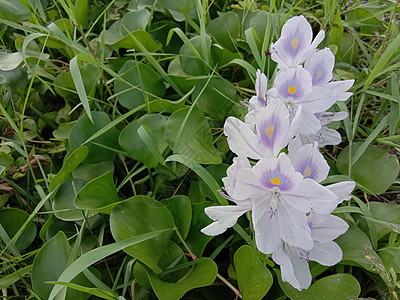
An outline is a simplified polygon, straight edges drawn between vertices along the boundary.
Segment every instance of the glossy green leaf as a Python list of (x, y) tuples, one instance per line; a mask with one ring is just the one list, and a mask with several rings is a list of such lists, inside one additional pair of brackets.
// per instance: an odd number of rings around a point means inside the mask
[(234, 41), (240, 37), (240, 25), (238, 15), (231, 11), (225, 13), (214, 19), (208, 24), (207, 29), (211, 36), (213, 36), (218, 43), (222, 46), (233, 52), (237, 51), (235, 47)]
[(301, 292), (294, 288), (288, 283), (282, 281), (280, 271), (275, 270), (278, 278), (279, 284), (282, 289), (289, 298), (295, 300), (333, 300), (342, 299), (357, 298), (361, 292), (361, 288), (359, 283), (356, 278), (349, 274), (336, 274), (332, 275), (322, 278), (311, 285), (311, 287)]
[(131, 32), (140, 29), (145, 30), (152, 14), (149, 11), (145, 9), (140, 9), (142, 10), (138, 10), (130, 11), (123, 16), (121, 20), (121, 28), (125, 28), (129, 31)]
[[(86, 114), (80, 117), (71, 130), (69, 137), (69, 142), (72, 149), (75, 149), (81, 146), (90, 137), (98, 131), (102, 130), (106, 125), (110, 123), (110, 120), (106, 113), (97, 111), (93, 111), (92, 114), (94, 124), (91, 122)], [(91, 142), (87, 143), (86, 145), (89, 149), (89, 153), (85, 160), (86, 163), (94, 163), (106, 160), (113, 160), (117, 154), (113, 151), (95, 144), (93, 142), (115, 149), (118, 144), (119, 131), (114, 127), (102, 134)]]
[(175, 154), (180, 154), (189, 157), (202, 164), (217, 164), (221, 163), (221, 157), (213, 145), (213, 140), (210, 127), (205, 117), (197, 108), (193, 108), (184, 126), (182, 133), (178, 142), (176, 141), (180, 126), (182, 125), (189, 110), (189, 108), (183, 108), (173, 113), (167, 122), (166, 133), (166, 140), (173, 150), (175, 143), (179, 143)]
[(256, 253), (249, 245), (244, 245), (237, 250), (234, 256), (234, 263), (240, 292), (244, 300), (258, 300), (263, 298), (267, 293), (272, 285), (273, 281), (271, 272), (267, 269), (266, 265), (261, 262)]
[(177, 195), (170, 198), (162, 200), (161, 203), (167, 207), (171, 213), (174, 219), (174, 223), (183, 239), (186, 239), (189, 231), (192, 216), (191, 205), (190, 199), (188, 197), (181, 195)]
[(373, 248), (369, 239), (367, 235), (359, 228), (351, 225), (347, 232), (335, 240), (342, 249), (343, 253), (342, 263), (351, 265), (360, 266), (368, 270), (373, 271), (373, 265), (371, 261), (366, 258), (367, 254), (373, 251)]
[[(28, 213), (22, 210), (15, 208), (6, 208), (0, 210), (0, 224), (3, 228), (9, 239), (11, 240), (18, 231), (24, 224), (27, 219), (28, 219), (29, 215)], [(29, 222), (20, 235), (13, 246), (18, 250), (23, 250), (30, 246), (36, 236), (36, 227), (33, 222)], [(4, 248), (6, 242), (0, 239), (0, 248)], [(10, 243), (7, 240), (6, 244)]]
[(380, 249), (378, 253), (383, 263), (388, 271), (391, 267), (396, 273), (400, 273), (400, 249), (397, 247), (390, 247), (392, 248), (388, 248)]
[[(395, 223), (393, 224), (399, 225), (400, 219), (399, 220), (400, 210), (400, 206), (395, 204), (391, 204), (382, 202), (371, 201), (369, 203), (370, 211), (374, 219), (390, 223)], [(375, 225), (377, 230), (378, 238), (379, 239), (386, 235), (390, 233), (390, 228), (381, 224), (377, 223)]]
[(175, 10), (180, 12), (184, 14), (188, 14), (190, 10), (196, 6), (196, 0), (177, 0), (173, 1), (165, 0), (159, 0), (158, 3), (165, 8)]
[(74, 200), (74, 204), (77, 208), (84, 209), (90, 209), (97, 210), (101, 212), (109, 214), (113, 208), (113, 204), (117, 203), (120, 199), (117, 192), (116, 188), (114, 184), (114, 180), (113, 173), (109, 171), (102, 175), (94, 179), (81, 188)]
[(167, 208), (159, 202), (147, 196), (135, 196), (126, 201), (116, 205), (111, 213), (110, 220), (111, 231), (115, 240), (118, 241), (131, 237), (157, 230), (168, 229), (169, 230), (152, 239), (136, 245), (124, 249), (125, 252), (141, 261), (150, 267), (155, 273), (160, 273), (161, 269), (158, 264), (161, 257), (167, 248), (174, 225), (173, 217)]
[[(206, 75), (211, 72), (210, 67), (206, 64), (208, 63), (205, 59), (205, 57), (209, 57), (211, 55), (204, 53), (202, 53), (200, 49), (201, 49), (202, 38), (200, 36), (196, 36), (188, 40), (191, 44), (197, 51), (200, 56), (196, 55), (196, 53), (189, 47), (186, 42), (181, 48), (179, 54), (180, 63), (183, 71), (188, 74), (193, 76)], [(206, 39), (207, 47), (207, 51), (210, 52), (211, 44), (211, 40), (208, 35)]]
[[(359, 184), (368, 189), (367, 193), (381, 194), (385, 192), (393, 183), (396, 179), (400, 170), (399, 163), (396, 157), (388, 155), (388, 150), (380, 146), (370, 145), (352, 167), (352, 178)], [(349, 147), (345, 147), (340, 153), (337, 160), (337, 169), (343, 174), (348, 174)], [(354, 143), (352, 146), (352, 153), (354, 154), (361, 145), (361, 143)]]
[[(63, 232), (59, 232), (42, 246), (37, 254), (36, 254), (32, 270), (32, 286), (35, 293), (43, 299), (48, 299), (54, 285), (47, 282), (52, 281), (56, 281), (66, 268), (69, 257), (71, 253), (71, 248), (65, 235)], [(88, 298), (88, 294), (69, 289), (68, 288), (66, 297), (70, 299), (84, 299)], [(72, 281), (77, 284), (90, 285), (90, 283), (82, 273)]]
[(172, 283), (164, 281), (159, 278), (149, 270), (146, 267), (146, 271), (151, 285), (155, 293), (159, 299), (168, 300), (172, 300), (179, 299), (187, 292), (195, 288), (207, 286), (213, 283), (217, 276), (218, 269), (215, 262), (208, 258), (200, 258), (196, 263), (193, 268), (186, 273), (188, 274), (176, 283)]
[(75, 169), (72, 172), (73, 177), (77, 179), (81, 179), (87, 182), (91, 181), (91, 180), (96, 178), (109, 171), (113, 173), (114, 173), (114, 168), (115, 170), (114, 163), (111, 161), (107, 160), (92, 164), (87, 164), (83, 163), (81, 164)]
[(218, 77), (214, 77), (207, 83), (208, 79), (202, 79), (198, 82), (194, 91), (192, 95), (192, 99), (199, 97), (196, 104), (199, 109), (203, 112), (210, 116), (223, 121), (226, 117), (228, 113), (235, 104), (236, 94), (236, 90), (232, 84), (228, 81), (222, 78)]
[(89, 7), (90, 0), (76, 0), (75, 7), (75, 12), (77, 21), (82, 28), (85, 29), (88, 27)]
[(110, 45), (120, 48), (133, 49), (141, 51), (141, 47), (140, 47), (139, 43), (145, 47), (149, 52), (156, 52), (162, 48), (162, 44), (158, 43), (147, 31), (141, 30), (138, 30), (131, 32), (117, 40), (114, 40), (119, 36), (113, 37), (111, 40), (108, 36), (115, 34), (109, 31), (105, 33), (106, 37), (109, 42), (114, 42)]
[(140, 126), (142, 125), (156, 146), (159, 153), (162, 153), (168, 145), (164, 138), (165, 130), (167, 119), (163, 116), (158, 114), (154, 115), (147, 114), (139, 119), (132, 122), (126, 127), (122, 131), (119, 137), (119, 143), (122, 149), (132, 158), (143, 163), (149, 168), (156, 167), (159, 161), (155, 154), (146, 145), (137, 132)]
[(5, 19), (10, 21), (19, 22), (27, 21), (31, 16), (30, 12), (20, 1), (16, 0), (0, 0), (0, 17), (1, 19)]
[(192, 204), (192, 220), (188, 235), (186, 239), (186, 243), (195, 255), (201, 257), (207, 244), (214, 237), (203, 234), (200, 230), (205, 227), (212, 223), (212, 220), (204, 213), (204, 209), (209, 206), (213, 206), (211, 205), (215, 204), (209, 201), (197, 203)]
[(79, 164), (84, 161), (87, 156), (89, 152), (89, 148), (85, 146), (83, 146), (74, 150), (65, 160), (61, 169), (53, 178), (50, 183), (50, 191), (56, 190), (57, 186), (58, 186), (62, 184), (71, 178), (71, 172), (78, 167)]
[(78, 179), (74, 178), (74, 179), (69, 180), (61, 185), (54, 197), (53, 208), (55, 212), (56, 217), (62, 220), (69, 221), (81, 220), (84, 218), (82, 210), (76, 208), (74, 204), (75, 192), (79, 192), (79, 191), (86, 183), (85, 181)]
[(148, 66), (142, 63), (132, 60), (126, 62), (119, 72), (119, 75), (127, 82), (131, 85), (121, 81), (116, 81), (115, 86), (115, 90), (117, 94), (117, 101), (123, 106), (129, 109), (135, 108), (158, 97), (162, 97), (165, 92), (165, 86), (156, 73)]

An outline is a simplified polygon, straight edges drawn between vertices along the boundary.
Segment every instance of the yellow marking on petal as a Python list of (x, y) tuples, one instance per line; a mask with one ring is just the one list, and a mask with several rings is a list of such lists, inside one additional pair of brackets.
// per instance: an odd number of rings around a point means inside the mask
[(322, 76), (322, 74), (320, 70), (318, 70), (316, 78), (318, 78)]
[(270, 125), (265, 131), (269, 138), (271, 139), (274, 131), (274, 126), (272, 125)]
[(311, 174), (311, 169), (308, 167), (306, 167), (304, 171), (304, 177), (309, 177)]
[(288, 90), (290, 94), (293, 94), (297, 91), (295, 87), (293, 86), (295, 85), (293, 85), (289, 87)]
[(280, 185), (281, 183), (278, 177), (273, 178), (275, 179), (270, 179), (270, 182), (274, 184), (275, 185)]
[(292, 45), (294, 50), (296, 50), (297, 46), (298, 46), (298, 42), (299, 42), (297, 37), (294, 38), (296, 39), (293, 39), (291, 43)]

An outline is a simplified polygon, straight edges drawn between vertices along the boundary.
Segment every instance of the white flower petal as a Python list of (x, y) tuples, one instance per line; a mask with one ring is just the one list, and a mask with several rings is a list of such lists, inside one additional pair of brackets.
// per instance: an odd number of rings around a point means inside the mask
[(233, 201), (244, 200), (248, 198), (242, 198), (236, 197), (238, 196), (234, 194), (234, 190), (237, 180), (237, 178), (239, 170), (245, 168), (250, 169), (251, 167), (249, 162), (247, 158), (245, 157), (235, 157), (232, 164), (227, 170), (227, 177), (222, 178), (222, 180), (224, 184), (224, 189), (228, 195), (232, 198)]
[(294, 274), (298, 281), (301, 289), (306, 289), (310, 286), (312, 281), (312, 277), (309, 269), (308, 262), (305, 258), (306, 257), (299, 257), (299, 252), (304, 252), (308, 253), (308, 251), (304, 251), (300, 249), (296, 249), (292, 247), (285, 247), (284, 251), (285, 251), (289, 258), (291, 262)]
[(332, 191), (337, 197), (338, 204), (339, 204), (345, 200), (349, 200), (351, 197), (350, 193), (354, 190), (355, 186), (355, 182), (353, 181), (345, 181), (326, 186), (326, 188)]
[(302, 113), (302, 117), (300, 123), (298, 127), (298, 132), (304, 135), (309, 136), (307, 135), (317, 134), (318, 132), (321, 128), (321, 124), (320, 122), (315, 115), (315, 114), (304, 111)]
[(335, 57), (329, 48), (325, 48), (315, 52), (310, 56), (308, 58), (305, 62), (304, 66), (310, 73), (312, 77), (313, 86), (319, 86), (324, 85), (331, 81), (333, 77), (332, 73), (333, 71), (335, 61)]
[(332, 215), (326, 215), (310, 214), (308, 217), (308, 221), (311, 231), (311, 235), (314, 240), (323, 243), (334, 240), (335, 239), (344, 233), (348, 230), (349, 226), (344, 220), (336, 216)]
[(234, 197), (240, 199), (245, 199), (250, 198), (252, 195), (259, 194), (265, 195), (264, 194), (269, 191), (262, 184), (257, 177), (253, 172), (254, 168), (250, 169), (245, 168), (239, 170), (236, 183), (233, 189), (232, 194), (236, 196)]
[(227, 230), (227, 227), (215, 221), (216, 222), (214, 222), (207, 226), (202, 229), (201, 230), (202, 233), (209, 236), (215, 236), (221, 234)]
[(340, 262), (342, 259), (343, 254), (341, 249), (335, 242), (331, 241), (325, 242), (326, 243), (321, 243), (317, 241), (315, 241), (315, 243), (314, 248), (310, 251), (309, 258), (309, 259), (317, 262), (322, 265), (327, 266), (332, 266)]
[(282, 281), (290, 283), (293, 287), (301, 291), (301, 287), (299, 282), (295, 275), (291, 261), (287, 254), (283, 251), (281, 247), (279, 247), (273, 252), (272, 257), (273, 261), (281, 267), (281, 273)]

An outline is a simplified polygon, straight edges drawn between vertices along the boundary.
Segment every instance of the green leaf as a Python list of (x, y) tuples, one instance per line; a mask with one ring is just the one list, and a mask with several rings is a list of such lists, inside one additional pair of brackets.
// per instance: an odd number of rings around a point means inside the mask
[(23, 57), (21, 53), (20, 52), (10, 53), (6, 53), (0, 52), (0, 70), (7, 71), (9, 71), (14, 69), (20, 65), (23, 60)]
[(155, 238), (133, 246), (124, 249), (125, 252), (141, 261), (150, 267), (155, 273), (160, 273), (161, 269), (158, 264), (161, 257), (167, 248), (174, 225), (173, 217), (167, 208), (159, 202), (147, 196), (135, 196), (126, 201), (116, 205), (111, 213), (110, 220), (111, 231), (114, 238), (117, 241), (153, 231), (166, 229), (166, 231)]
[[(53, 285), (48, 281), (56, 281), (66, 268), (69, 257), (71, 253), (71, 248), (68, 242), (67, 238), (63, 232), (58, 232), (56, 235), (44, 244), (36, 255), (33, 263), (32, 274), (32, 286), (35, 293), (43, 299), (48, 299), (53, 287)], [(66, 297), (70, 299), (86, 299), (89, 295), (69, 289), (68, 288)], [(84, 275), (80, 274), (74, 281), (74, 283), (81, 284), (90, 284)]]
[(141, 30), (138, 30), (131, 32), (127, 35), (117, 40), (118, 36), (110, 38), (111, 35), (114, 35), (114, 32), (108, 31), (105, 32), (105, 36), (108, 43), (106, 44), (120, 48), (130, 49), (134, 49), (138, 51), (142, 51), (141, 45), (145, 47), (147, 51), (152, 52), (156, 52), (162, 48), (162, 44), (158, 43), (147, 31)]
[(187, 15), (191, 9), (195, 7), (196, 5), (196, 0), (177, 0), (173, 1), (167, 0), (158, 0), (158, 4), (168, 9), (175, 10)]
[(58, 186), (62, 184), (71, 178), (71, 172), (78, 167), (79, 164), (84, 161), (84, 160), (87, 156), (89, 152), (89, 148), (85, 146), (83, 146), (74, 150), (65, 160), (61, 169), (53, 178), (50, 183), (50, 191), (56, 190), (57, 186)]
[[(90, 251), (86, 253), (73, 262), (58, 278), (56, 281), (63, 282), (69, 282), (73, 279), (80, 273), (96, 262), (125, 248), (133, 245), (141, 243), (149, 239), (156, 237), (160, 234), (164, 233), (168, 230), (159, 230), (137, 236), (128, 238), (115, 243), (100, 247)], [(48, 299), (49, 300), (53, 300), (56, 295), (63, 289), (59, 286), (54, 286)]]
[(0, 0), (0, 15), (1, 19), (5, 19), (11, 21), (13, 21), (18, 23), (29, 20), (31, 16), (31, 15), (29, 10), (22, 4), (17, 0)]
[(205, 227), (212, 223), (212, 220), (204, 213), (204, 209), (209, 206), (213, 206), (213, 203), (209, 201), (197, 203), (192, 204), (192, 220), (188, 235), (186, 239), (186, 243), (195, 255), (201, 257), (207, 244), (214, 237), (203, 234), (200, 230)]
[(387, 270), (391, 268), (393, 268), (396, 273), (400, 273), (400, 249), (397, 247), (394, 247), (390, 248), (386, 248), (380, 249), (378, 253), (381, 259)]
[(199, 97), (196, 106), (203, 112), (210, 116), (218, 119), (224, 121), (228, 113), (235, 104), (239, 104), (235, 102), (236, 94), (236, 90), (231, 82), (219, 77), (212, 77), (207, 84), (208, 79), (203, 79), (199, 80), (194, 91), (192, 95), (192, 101), (198, 97)]
[(168, 145), (164, 138), (166, 124), (167, 120), (164, 116), (157, 114), (147, 114), (139, 119), (132, 122), (126, 127), (122, 131), (119, 137), (119, 144), (126, 153), (130, 157), (145, 164), (149, 168), (156, 167), (159, 161), (155, 154), (147, 146), (138, 134), (138, 130), (142, 125), (148, 135), (152, 140), (155, 145), (158, 152), (161, 153), (165, 150)]
[(352, 64), (357, 60), (359, 51), (359, 47), (354, 37), (347, 33), (344, 33), (342, 37), (341, 43), (341, 47), (339, 52), (339, 59), (344, 62), (351, 64)]
[(91, 180), (96, 178), (109, 171), (113, 173), (114, 173), (114, 168), (115, 170), (114, 163), (111, 161), (107, 160), (92, 164), (87, 164), (83, 163), (81, 164), (75, 169), (72, 172), (73, 177), (77, 179), (81, 179), (87, 182), (91, 181)]
[[(210, 57), (210, 53), (202, 53), (200, 49), (201, 49), (202, 37), (200, 36), (195, 36), (182, 46), (179, 53), (179, 57), (181, 66), (183, 71), (188, 74), (193, 76), (206, 75), (211, 71), (210, 67), (206, 64), (208, 63), (205, 59), (205, 57)], [(207, 47), (206, 51), (210, 52), (211, 44), (211, 38), (207, 35), (206, 41)]]
[(74, 205), (78, 208), (83, 209), (88, 209), (97, 210), (103, 213), (110, 214), (114, 204), (116, 204), (120, 199), (117, 192), (114, 182), (113, 173), (109, 171), (104, 174), (94, 179), (83, 186), (75, 197), (74, 201)]
[(366, 254), (373, 251), (373, 248), (369, 239), (367, 235), (359, 228), (351, 225), (347, 232), (335, 240), (341, 248), (343, 252), (342, 264), (346, 264), (350, 265), (361, 266), (367, 270), (373, 271), (373, 265), (370, 260), (366, 259)]
[(125, 28), (130, 32), (140, 29), (145, 30), (149, 22), (151, 15), (149, 11), (145, 9), (140, 9), (142, 10), (137, 10), (131, 11), (125, 14), (121, 20), (121, 31), (123, 32), (122, 28)]
[(217, 276), (218, 268), (214, 261), (208, 258), (200, 258), (196, 263), (192, 269), (188, 271), (187, 276), (182, 278), (181, 280), (175, 283), (172, 283), (164, 281), (159, 278), (146, 268), (147, 274), (152, 287), (155, 293), (159, 299), (168, 300), (172, 300), (179, 299), (187, 292), (193, 289), (209, 285), (213, 283)]
[(225, 13), (214, 19), (209, 23), (207, 27), (207, 31), (211, 34), (220, 45), (224, 47), (235, 53), (236, 49), (234, 41), (240, 37), (240, 24), (239, 20), (238, 15), (231, 11)]
[(114, 295), (106, 291), (104, 291), (98, 288), (90, 288), (72, 283), (61, 282), (57, 281), (51, 281), (48, 283), (55, 284), (65, 286), (75, 290), (90, 294), (99, 298), (113, 300), (117, 297)]
[(237, 250), (234, 256), (234, 263), (240, 292), (244, 300), (258, 300), (263, 298), (267, 293), (271, 287), (273, 282), (272, 274), (267, 268), (259, 259), (256, 252), (248, 245), (244, 245)]
[[(351, 177), (359, 184), (367, 189), (365, 192), (369, 193), (378, 194), (384, 193), (395, 181), (399, 172), (399, 163), (396, 157), (388, 155), (388, 150), (380, 146), (369, 145), (357, 161), (352, 167), (352, 172)], [(337, 169), (343, 174), (348, 174), (349, 166), (349, 146), (348, 146), (342, 150), (337, 159)], [(353, 155), (361, 147), (362, 143), (353, 143), (351, 149)]]
[(189, 198), (185, 196), (181, 195), (177, 195), (170, 198), (161, 200), (161, 203), (167, 207), (172, 215), (174, 219), (174, 223), (183, 239), (187, 239), (186, 238), (188, 234), (192, 218), (191, 203)]
[(88, 27), (89, 21), (88, 23), (89, 7), (89, 0), (76, 0), (75, 7), (75, 12), (77, 21), (79, 24), (83, 29), (87, 29)]
[(62, 184), (54, 197), (53, 207), (56, 217), (62, 220), (67, 221), (72, 221), (81, 220), (84, 218), (81, 210), (76, 208), (75, 204), (74, 206), (75, 188), (77, 193), (86, 183), (85, 181), (75, 178)]
[(330, 32), (329, 42), (331, 45), (335, 45), (338, 47), (338, 51), (339, 53), (341, 48), (341, 44), (343, 33), (343, 26), (342, 24), (340, 12), (340, 8), (338, 8), (336, 14), (336, 16), (331, 27)]
[[(22, 210), (15, 208), (6, 208), (0, 210), (0, 224), (10, 240), (18, 231), (24, 224), (28, 218), (29, 214)], [(35, 238), (36, 234), (36, 227), (33, 222), (29, 222), (20, 235), (13, 246), (18, 250), (23, 250), (29, 247)], [(9, 239), (7, 242), (0, 238), (0, 247), (4, 248), (5, 245), (9, 243)]]
[(126, 62), (120, 70), (119, 74), (126, 82), (119, 81), (117, 80), (115, 84), (115, 89), (117, 101), (123, 106), (129, 109), (135, 108), (156, 98), (161, 97), (165, 94), (165, 86), (156, 73), (148, 66), (142, 63), (132, 60)]
[[(396, 204), (392, 204), (380, 202), (372, 201), (369, 203), (370, 211), (374, 219), (390, 223), (394, 223), (395, 225), (399, 225), (400, 206)], [(378, 235), (378, 239), (379, 239), (390, 233), (391, 229), (383, 224), (376, 223), (376, 228)]]
[(177, 111), (172, 114), (167, 123), (165, 136), (168, 144), (173, 150), (177, 142), (177, 149), (175, 147), (176, 152), (173, 154), (180, 154), (195, 160), (199, 163), (206, 164), (218, 164), (222, 161), (221, 157), (213, 145), (213, 140), (209, 124), (203, 114), (202, 114), (195, 106), (188, 117), (179, 140), (177, 141), (177, 134), (188, 113), (189, 108), (184, 108)]
[(4, 289), (9, 287), (13, 284), (19, 280), (24, 276), (31, 271), (32, 267), (32, 265), (28, 265), (28, 266), (21, 268), (12, 273), (11, 274), (0, 277), (0, 289)]
[(359, 283), (356, 278), (349, 274), (336, 274), (325, 277), (317, 281), (309, 288), (300, 292), (292, 287), (289, 283), (283, 282), (281, 278), (280, 271), (275, 269), (278, 278), (279, 284), (282, 289), (289, 298), (295, 300), (333, 300), (342, 299), (357, 298), (361, 292), (361, 288)]
[[(86, 114), (80, 117), (71, 130), (69, 137), (69, 142), (72, 149), (75, 149), (81, 146), (89, 138), (94, 134), (102, 130), (106, 125), (110, 123), (110, 120), (106, 113), (97, 111), (93, 111), (92, 113), (94, 124), (91, 122)], [(86, 163), (94, 163), (106, 160), (113, 160), (117, 154), (115, 152), (95, 144), (92, 142), (113, 148), (117, 148), (119, 132), (115, 127), (113, 127), (102, 134), (86, 145), (89, 149), (89, 153), (85, 160)]]
[(88, 116), (92, 123), (93, 123), (93, 121), (88, 100), (83, 81), (80, 71), (77, 59), (78, 56), (75, 56), (70, 62), (70, 70), (73, 81), (77, 92), (81, 102)]

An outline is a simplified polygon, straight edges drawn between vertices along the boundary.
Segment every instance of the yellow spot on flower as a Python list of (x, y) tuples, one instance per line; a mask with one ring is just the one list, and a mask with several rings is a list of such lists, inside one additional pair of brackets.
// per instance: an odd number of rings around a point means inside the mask
[(318, 78), (322, 76), (322, 74), (320, 70), (318, 70), (316, 78)]
[(308, 167), (306, 167), (304, 171), (304, 177), (309, 177), (311, 174), (311, 169)]
[(269, 138), (271, 139), (273, 134), (274, 128), (273, 124), (272, 126), (271, 124), (265, 131)]
[(296, 38), (292, 40), (291, 44), (292, 44), (294, 50), (296, 50), (297, 46), (298, 46), (298, 42), (299, 42), (297, 38), (296, 36)]
[(293, 86), (295, 85), (293, 85), (289, 87), (288, 90), (290, 94), (293, 94), (297, 91), (295, 87)]
[(273, 178), (275, 179), (270, 179), (270, 182), (274, 184), (275, 185), (280, 185), (281, 183), (278, 177)]

